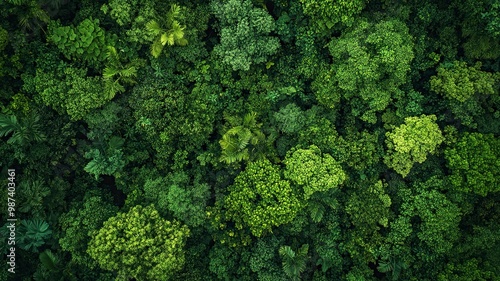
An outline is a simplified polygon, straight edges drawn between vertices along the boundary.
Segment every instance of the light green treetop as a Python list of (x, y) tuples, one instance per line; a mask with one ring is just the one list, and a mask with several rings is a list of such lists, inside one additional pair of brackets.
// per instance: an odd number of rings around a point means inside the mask
[(429, 153), (434, 153), (436, 149), (444, 140), (444, 138), (439, 127), (436, 123), (437, 119), (435, 115), (422, 115), (419, 117), (409, 117), (405, 118), (405, 123), (391, 131), (386, 133), (386, 143), (389, 150), (384, 160), (387, 166), (393, 169), (404, 177), (406, 177), (415, 163), (422, 163), (426, 160)]

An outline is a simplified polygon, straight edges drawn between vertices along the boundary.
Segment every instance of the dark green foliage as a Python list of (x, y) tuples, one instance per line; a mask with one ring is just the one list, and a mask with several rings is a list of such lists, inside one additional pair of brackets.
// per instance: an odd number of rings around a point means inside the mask
[(19, 229), (19, 236), (15, 239), (18, 239), (20, 247), (25, 250), (34, 252), (38, 252), (40, 246), (44, 245), (51, 236), (52, 232), (49, 228), (49, 224), (43, 220), (39, 219), (35, 219), (31, 220), (23, 220)]
[(465, 192), (473, 192), (485, 196), (490, 192), (494, 192), (499, 191), (500, 183), (499, 184), (500, 158), (500, 141), (491, 134), (465, 133), (456, 144), (445, 151), (445, 155), (447, 164), (451, 171), (450, 181), (455, 189)]
[[(332, 280), (487, 281), (500, 279), (500, 47), (500, 0), (403, 1), (383, 0), (229, 0), (189, 1), (131, 0), (0, 0), (0, 131), (1, 201), (16, 210), (16, 274), (8, 271), (10, 264), (3, 262), (0, 280), (109, 281), (113, 280), (240, 281)], [(3, 240), (0, 251), (5, 256), (13, 245)], [(0, 229), (1, 238), (9, 238), (9, 222)]]

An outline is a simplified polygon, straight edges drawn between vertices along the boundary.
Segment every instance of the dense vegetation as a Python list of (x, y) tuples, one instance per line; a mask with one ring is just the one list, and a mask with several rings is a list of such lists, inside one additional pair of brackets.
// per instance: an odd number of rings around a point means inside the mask
[[(2, 218), (6, 218), (8, 169), (16, 170), (16, 274), (8, 273), (9, 264), (1, 263), (0, 280), (229, 280), (350, 280), (486, 281), (500, 278), (500, 0), (290, 0), (239, 0), (183, 1), (137, 0), (5, 0), (0, 2), (0, 134)], [(6, 258), (8, 227), (3, 225), (0, 250)]]

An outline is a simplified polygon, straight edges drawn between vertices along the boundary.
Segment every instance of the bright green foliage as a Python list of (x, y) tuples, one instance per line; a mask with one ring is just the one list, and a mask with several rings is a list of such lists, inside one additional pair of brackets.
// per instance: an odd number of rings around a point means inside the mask
[(405, 123), (391, 131), (386, 133), (386, 143), (389, 150), (387, 156), (383, 159), (387, 166), (393, 169), (404, 177), (406, 177), (415, 163), (422, 163), (426, 160), (429, 153), (434, 153), (439, 145), (445, 140), (439, 127), (436, 123), (436, 115), (422, 115), (419, 117), (409, 117), (405, 118)]
[(292, 250), (289, 246), (283, 246), (279, 249), (279, 253), (282, 258), (283, 269), (286, 274), (291, 280), (296, 281), (301, 280), (300, 276), (302, 272), (306, 269), (306, 264), (308, 257), (309, 244), (304, 244), (296, 252)]
[(85, 159), (93, 159), (85, 166), (84, 170), (90, 174), (95, 176), (96, 180), (101, 175), (112, 175), (122, 170), (121, 169), (125, 166), (126, 162), (123, 158), (123, 153), (121, 149), (123, 145), (124, 141), (122, 138), (114, 136), (109, 141), (107, 145), (104, 149), (94, 148), (84, 154)]
[(46, 243), (46, 239), (47, 241), (51, 236), (52, 232), (49, 228), (49, 224), (43, 220), (39, 219), (35, 219), (31, 220), (23, 220), (19, 229), (19, 234), (16, 238), (19, 244), (22, 249), (34, 252), (38, 252), (38, 248)]
[(89, 243), (88, 253), (94, 258), (103, 269), (116, 271), (118, 275), (118, 280), (127, 280), (132, 277), (139, 281), (146, 280), (169, 280), (175, 273), (181, 269), (184, 263), (184, 246), (189, 233), (189, 229), (177, 222), (171, 222), (162, 218), (152, 205), (145, 207), (139, 205), (132, 208), (126, 213), (120, 213), (106, 221), (104, 225)]
[(336, 0), (332, 1), (322, 0), (300, 0), (305, 14), (311, 17), (312, 24), (320, 31), (330, 29), (339, 23), (346, 26), (351, 26), (355, 20), (355, 16), (360, 13), (368, 0), (357, 0), (353, 1), (345, 0)]
[(289, 151), (284, 161), (283, 162), (286, 166), (284, 173), (285, 178), (302, 187), (304, 199), (307, 200), (316, 192), (324, 192), (330, 189), (338, 187), (340, 185), (346, 180), (347, 176), (338, 162), (330, 155), (326, 153), (322, 154), (320, 149), (316, 146), (312, 145), (307, 149), (298, 149), (294, 151)]
[(326, 75), (325, 83), (331, 84), (330, 91), (324, 90), (315, 93), (318, 100), (323, 105), (332, 108), (337, 104), (338, 98), (332, 98), (331, 95), (335, 95), (339, 92), (351, 104), (353, 115), (360, 116), (362, 120), (372, 123), (376, 122), (375, 113), (384, 110), (395, 96), (400, 94), (399, 86), (407, 82), (407, 76), (413, 56), (413, 42), (404, 23), (394, 19), (374, 24), (361, 19), (347, 32), (340, 37), (332, 40), (328, 46), (334, 62), (332, 67)]
[(490, 1), (491, 5), (488, 10), (484, 13), (482, 15), (483, 18), (487, 20), (487, 24), (486, 28), (488, 32), (492, 35), (498, 37), (496, 38), (500, 38), (500, 1), (498, 0), (492, 0), (494, 1)]
[(89, 192), (85, 196), (83, 202), (78, 202), (72, 206), (68, 212), (61, 215), (59, 219), (61, 226), (62, 232), (59, 240), (59, 244), (63, 250), (71, 253), (71, 261), (77, 264), (86, 266), (93, 269), (96, 265), (95, 261), (91, 259), (87, 252), (87, 247), (88, 243), (91, 239), (102, 226), (104, 222), (117, 213), (118, 208), (105, 200), (105, 197), (98, 193)]
[(69, 26), (61, 26), (58, 22), (53, 22), (49, 26), (48, 30), (49, 34), (49, 40), (55, 44), (68, 59), (82, 59), (92, 64), (96, 64), (98, 62), (104, 61), (106, 57), (106, 46), (110, 44), (109, 39), (107, 40), (103, 29), (99, 25), (99, 19), (84, 19), (77, 27)]
[(265, 142), (265, 136), (260, 129), (263, 124), (257, 123), (257, 115), (253, 111), (252, 113), (246, 114), (243, 119), (235, 117), (226, 116), (226, 119), (229, 124), (230, 128), (223, 134), (222, 138), (219, 142), (222, 150), (222, 154), (220, 160), (228, 164), (245, 160), (249, 160), (251, 156), (256, 150), (256, 146)]
[(302, 207), (300, 201), (294, 193), (288, 181), (282, 179), (279, 168), (266, 159), (262, 159), (254, 162), (249, 163), (245, 170), (236, 177), (234, 184), (228, 187), (229, 195), (224, 198), (224, 205), (227, 210), (226, 216), (236, 223), (236, 227), (239, 229), (246, 227), (250, 228), (252, 234), (258, 237), (262, 236), (266, 231), (271, 231), (273, 226), (277, 226), (288, 223), (295, 217)]
[(151, 33), (152, 33), (155, 38), (151, 47), (151, 53), (153, 57), (158, 58), (166, 44), (170, 46), (177, 45), (184, 46), (189, 42), (184, 37), (184, 32), (185, 26), (182, 26), (178, 21), (181, 10), (179, 5), (172, 4), (171, 8), (165, 17), (158, 21), (154, 19), (146, 24), (146, 30)]
[(221, 57), (223, 62), (231, 66), (233, 70), (249, 70), (251, 65), (266, 62), (268, 57), (276, 53), (280, 45), (278, 39), (269, 35), (275, 28), (275, 23), (272, 17), (263, 9), (252, 7), (252, 2), (248, 0), (230, 0), (223, 2), (213, 2), (212, 7), (214, 13), (220, 23), (220, 44), (214, 47), (214, 52), (217, 56)]
[(497, 82), (494, 75), (492, 73), (486, 72), (480, 70), (481, 66), (480, 62), (476, 63), (473, 67), (468, 67), (466, 62), (455, 61), (453, 65), (442, 64), (437, 70), (438, 71), (437, 76), (433, 76), (430, 81), (431, 89), (449, 99), (454, 99), (460, 102), (464, 102), (476, 94), (481, 95), (485, 95), (494, 94), (497, 90)]
[(447, 165), (451, 171), (450, 181), (454, 188), (463, 192), (472, 192), (484, 196), (491, 192), (495, 192), (500, 191), (500, 140), (491, 134), (469, 133), (465, 133), (456, 144), (445, 150), (445, 157), (447, 161)]
[(88, 77), (86, 69), (73, 68), (65, 64), (61, 64), (62, 72), (49, 73), (38, 70), (35, 79), (35, 84), (36, 90), (40, 95), (43, 102), (47, 105), (61, 112), (65, 112), (74, 120), (80, 120), (93, 109), (98, 108), (105, 104), (108, 100), (103, 93), (102, 79), (95, 77)]
[(105, 90), (105, 94), (107, 99), (112, 99), (116, 93), (123, 92), (125, 91), (125, 87), (121, 83), (132, 84), (136, 84), (137, 70), (142, 64), (142, 61), (136, 60), (126, 64), (122, 63), (118, 54), (116, 50), (113, 46), (107, 46), (107, 51), (106, 55), (107, 59), (107, 64), (103, 71), (104, 86)]
[(25, 117), (19, 121), (15, 115), (0, 115), (0, 137), (7, 136), (11, 133), (13, 133), (11, 137), (7, 141), (7, 143), (12, 144), (22, 145), (27, 144), (31, 142), (39, 142), (45, 140), (46, 137), (39, 122), (39, 116), (34, 113)]

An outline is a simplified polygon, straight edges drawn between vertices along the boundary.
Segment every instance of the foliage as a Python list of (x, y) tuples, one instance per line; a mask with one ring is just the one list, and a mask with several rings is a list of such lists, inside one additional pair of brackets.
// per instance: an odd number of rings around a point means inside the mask
[(106, 38), (104, 30), (99, 25), (99, 19), (84, 19), (77, 27), (69, 26), (62, 26), (57, 22), (53, 22), (48, 26), (49, 40), (54, 43), (65, 56), (69, 59), (81, 59), (94, 65), (105, 60), (106, 56), (106, 46), (111, 43), (111, 39)]
[(465, 133), (457, 143), (445, 150), (445, 157), (447, 161), (447, 166), (451, 169), (450, 181), (453, 187), (458, 190), (464, 192), (472, 192), (484, 196), (491, 192), (499, 191), (499, 186), (500, 156), (500, 143), (498, 139), (491, 134), (469, 133)]
[(249, 71), (251, 64), (258, 64), (267, 61), (268, 57), (276, 53), (280, 45), (278, 39), (269, 35), (275, 28), (275, 23), (272, 17), (263, 9), (252, 7), (252, 2), (248, 0), (241, 1), (233, 0), (229, 0), (224, 2), (213, 1), (212, 8), (214, 13), (220, 23), (220, 43), (214, 49), (214, 53), (221, 58), (224, 63), (230, 65), (234, 71), (239, 70)]
[(320, 0), (300, 0), (305, 14), (311, 17), (311, 21), (317, 30), (322, 31), (326, 29), (330, 29), (339, 24), (347, 26), (351, 26), (355, 20), (355, 16), (360, 13), (368, 1), (362, 0), (351, 1), (341, 0), (330, 1)]
[(49, 228), (49, 224), (45, 221), (40, 219), (32, 219), (28, 220), (23, 220), (19, 229), (19, 235), (17, 238), (19, 242), (20, 247), (25, 250), (31, 251), (35, 253), (39, 251), (39, 247), (45, 244), (47, 240), (51, 237), (52, 232)]
[(125, 87), (121, 83), (131, 84), (135, 84), (137, 82), (135, 80), (137, 76), (137, 68), (143, 64), (138, 59), (124, 65), (121, 61), (119, 56), (116, 50), (113, 46), (107, 46), (108, 51), (106, 52), (107, 64), (103, 71), (104, 86), (107, 99), (112, 99), (117, 92), (125, 92)]
[(449, 99), (454, 99), (462, 103), (469, 99), (476, 94), (481, 95), (494, 94), (496, 81), (495, 76), (491, 73), (485, 72), (480, 70), (481, 66), (480, 62), (476, 63), (473, 67), (468, 67), (467, 63), (456, 61), (450, 67), (446, 67), (446, 65), (442, 65), (437, 69), (438, 71), (437, 76), (433, 76), (430, 82), (432, 90), (444, 96)]
[(248, 164), (245, 170), (236, 177), (234, 184), (228, 187), (229, 194), (224, 199), (224, 206), (227, 210), (226, 217), (234, 221), (237, 229), (248, 227), (254, 236), (260, 237), (266, 232), (272, 231), (272, 227), (288, 223), (294, 218), (301, 208), (301, 203), (292, 189), (288, 181), (282, 179), (279, 168), (266, 159), (262, 159)]
[(116, 173), (121, 171), (126, 164), (121, 147), (123, 146), (124, 141), (121, 137), (112, 136), (107, 145), (103, 149), (97, 148), (93, 148), (89, 151), (85, 153), (84, 157), (92, 160), (85, 166), (84, 170), (90, 174), (95, 176), (96, 180), (101, 175), (113, 175)]
[(155, 38), (151, 47), (151, 53), (153, 57), (158, 58), (162, 51), (165, 45), (171, 46), (176, 45), (185, 46), (188, 42), (186, 38), (184, 38), (184, 32), (185, 26), (182, 26), (177, 19), (180, 17), (181, 10), (179, 6), (173, 3), (170, 10), (167, 14), (165, 18), (159, 21), (155, 20), (150, 21), (146, 25), (146, 30), (151, 33), (152, 33)]
[(295, 281), (297, 280), (301, 280), (300, 275), (306, 268), (307, 257), (309, 246), (308, 244), (304, 244), (296, 252), (292, 250), (289, 246), (284, 246), (280, 247), (279, 252), (282, 258), (283, 269), (286, 274), (290, 279)]
[(12, 136), (7, 140), (7, 143), (12, 144), (24, 145), (33, 142), (39, 142), (45, 140), (46, 138), (39, 123), (39, 116), (35, 113), (34, 113), (22, 118), (20, 122), (15, 115), (0, 115), (0, 137), (7, 136), (12, 132)]
[(257, 123), (257, 117), (255, 112), (246, 114), (243, 119), (227, 116), (226, 119), (231, 127), (225, 131), (219, 143), (222, 150), (222, 154), (220, 160), (229, 164), (245, 160), (249, 160), (251, 155), (255, 152), (257, 145), (261, 145), (265, 140), (265, 136), (259, 128), (263, 125)]
[(427, 155), (435, 153), (436, 149), (444, 140), (441, 131), (435, 122), (437, 118), (433, 115), (422, 115), (419, 117), (409, 117), (405, 118), (405, 123), (391, 131), (386, 133), (386, 141), (389, 151), (384, 161), (388, 167), (392, 168), (404, 177), (406, 177), (415, 163), (422, 163), (427, 159)]
[(413, 44), (412, 39), (405, 24), (397, 20), (393, 19), (376, 23), (372, 23), (365, 20), (360, 20), (347, 32), (338, 38), (333, 39), (328, 45), (329, 50), (335, 62), (326, 74), (319, 75), (329, 84), (330, 91), (323, 90), (316, 93), (319, 104), (334, 108), (338, 98), (329, 97), (338, 93), (352, 105), (352, 114), (370, 123), (376, 123), (375, 112), (384, 110), (389, 104), (392, 99), (400, 94), (400, 86), (406, 83), (407, 75), (410, 68), (410, 63), (413, 58)]
[(181, 269), (184, 262), (184, 246), (190, 229), (177, 222), (171, 222), (160, 217), (158, 213), (152, 205), (145, 207), (137, 205), (125, 213), (121, 212), (107, 220), (99, 231), (89, 243), (88, 253), (104, 269), (117, 271), (119, 280), (126, 280), (133, 277), (137, 280), (170, 279), (175, 272)]
[(320, 149), (316, 146), (311, 146), (307, 149), (298, 149), (294, 151), (290, 151), (283, 162), (286, 166), (284, 173), (285, 178), (302, 187), (304, 199), (307, 200), (316, 192), (324, 192), (330, 189), (335, 188), (343, 183), (347, 177), (339, 163), (329, 154), (322, 154)]

